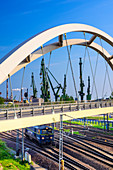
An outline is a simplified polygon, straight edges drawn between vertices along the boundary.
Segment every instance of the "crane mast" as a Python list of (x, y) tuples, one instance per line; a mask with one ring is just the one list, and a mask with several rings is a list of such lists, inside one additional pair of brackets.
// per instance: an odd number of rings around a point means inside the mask
[(82, 102), (85, 94), (83, 91), (84, 85), (85, 87), (84, 82), (82, 78), (82, 59), (80, 57), (79, 67), (80, 65), (80, 91), (78, 91), (79, 94), (81, 98), (81, 100)]
[(66, 97), (66, 74), (64, 74), (64, 87), (63, 85), (62, 91), (63, 95), (62, 96), (64, 101)]
[(35, 85), (34, 76), (33, 72), (32, 71), (31, 80), (31, 86), (33, 90), (33, 98), (37, 98), (37, 89)]
[(91, 100), (90, 87), (90, 76), (88, 76), (88, 83), (87, 94), (86, 98), (87, 96), (87, 100)]
[(47, 75), (44, 62), (44, 57), (41, 62), (41, 67), (40, 76), (43, 76), (39, 78), (42, 78), (41, 86), (42, 84), (41, 89), (42, 95), (41, 93), (41, 98), (43, 98), (45, 102), (49, 102), (48, 101), (50, 98), (49, 83), (48, 82)]

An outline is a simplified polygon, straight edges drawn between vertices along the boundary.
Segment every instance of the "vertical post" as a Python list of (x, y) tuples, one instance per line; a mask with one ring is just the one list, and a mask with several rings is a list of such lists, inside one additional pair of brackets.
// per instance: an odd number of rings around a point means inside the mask
[(20, 118), (22, 118), (22, 108), (20, 108)]
[(23, 133), (24, 129), (22, 127), (22, 161), (24, 161), (24, 134)]
[(59, 143), (59, 170), (64, 170), (64, 166), (63, 153), (63, 116), (61, 113), (60, 118), (60, 130)]
[(22, 91), (22, 87), (21, 90), (21, 102), (23, 102)]
[(28, 99), (28, 87), (27, 89), (27, 101)]
[(32, 116), (34, 116), (34, 106), (32, 109)]
[[(54, 131), (55, 123), (52, 123), (53, 135), (54, 133)], [(52, 114), (54, 114), (54, 106), (53, 109)], [(54, 135), (52, 136), (54, 137)], [(54, 138), (53, 139), (54, 142)]]
[(109, 132), (109, 127), (108, 116), (108, 112), (107, 114), (107, 132)]
[(6, 119), (10, 118), (8, 116), (8, 108), (6, 111)]
[(84, 127), (85, 129), (85, 124), (86, 118), (84, 116)]
[(45, 113), (45, 107), (43, 107), (43, 116)]
[(105, 130), (105, 114), (103, 115), (104, 117), (104, 132)]
[(72, 136), (73, 134), (73, 127), (72, 129)]
[(13, 100), (13, 95), (12, 91), (11, 78), (9, 74), (8, 75), (10, 83), (11, 95), (11, 100)]
[(6, 99), (8, 99), (8, 80), (7, 78), (6, 85)]
[(17, 133), (16, 142), (16, 156), (19, 156), (19, 129), (17, 129)]

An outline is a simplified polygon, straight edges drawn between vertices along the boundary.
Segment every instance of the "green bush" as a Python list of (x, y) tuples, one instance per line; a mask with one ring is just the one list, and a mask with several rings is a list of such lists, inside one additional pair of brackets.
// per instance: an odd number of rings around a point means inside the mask
[(9, 152), (9, 150), (6, 146), (5, 141), (4, 143), (1, 139), (0, 142), (0, 163), (2, 166), (4, 170), (10, 170), (8, 169), (14, 170), (18, 170), (16, 169), (21, 170), (30, 170), (30, 166), (27, 162), (27, 161), (22, 162), (20, 159), (13, 159), (13, 154), (12, 156)]
[(4, 100), (5, 101), (1, 96), (0, 98), (0, 104), (4, 104)]

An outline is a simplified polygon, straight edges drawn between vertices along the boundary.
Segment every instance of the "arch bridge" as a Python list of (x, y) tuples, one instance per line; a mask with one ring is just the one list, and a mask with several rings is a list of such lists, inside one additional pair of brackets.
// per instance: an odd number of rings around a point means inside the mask
[[(88, 25), (82, 24), (64, 24), (66, 25), (62, 25), (55, 27), (51, 28), (35, 35), (22, 43), (16, 47), (6, 55), (0, 60), (0, 84), (4, 82), (8, 77), (14, 74), (22, 68), (43, 55), (56, 49), (64, 47), (68, 45), (79, 45), (88, 47), (98, 52), (107, 62), (113, 71), (113, 55), (111, 55), (102, 47), (98, 44), (93, 41), (98, 37), (102, 39), (112, 47), (113, 47), (113, 39), (111, 36), (104, 32), (94, 27)], [(31, 117), (12, 120), (1, 120), (0, 122), (1, 124), (0, 131), (13, 130), (11, 129), (23, 128), (27, 126), (31, 126), (36, 125), (41, 123), (37, 120), (40, 120), (42, 124), (45, 123), (43, 120), (46, 120), (46, 123), (50, 123), (59, 121), (59, 118), (60, 110), (59, 113), (52, 115), (43, 115), (43, 117), (39, 115), (31, 118)], [(89, 116), (94, 115), (96, 114), (94, 113), (100, 114), (111, 113), (113, 110), (113, 108), (111, 104), (110, 107), (98, 108), (98, 109), (93, 107), (92, 109), (67, 112), (68, 115), (72, 114), (71, 116), (76, 118)], [(63, 34), (69, 33), (71, 32), (79, 32), (88, 33), (92, 35), (91, 39), (87, 40), (81, 39), (70, 39), (64, 40), (63, 38)], [(58, 41), (54, 43), (45, 46), (44, 45), (46, 43), (53, 39), (53, 38), (58, 37)], [(65, 116), (65, 120), (70, 118)], [(5, 110), (6, 116), (7, 114), (7, 110)], [(26, 123), (26, 120), (29, 121), (29, 123)], [(42, 51), (42, 47), (43, 45), (43, 49)]]

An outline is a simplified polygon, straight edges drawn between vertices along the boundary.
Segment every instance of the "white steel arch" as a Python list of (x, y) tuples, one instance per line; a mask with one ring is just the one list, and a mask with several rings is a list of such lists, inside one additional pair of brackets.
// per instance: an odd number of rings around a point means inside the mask
[[(96, 36), (100, 37), (104, 40), (109, 44), (112, 46), (113, 46), (113, 38), (104, 32), (94, 27), (88, 25), (82, 24), (64, 24), (66, 25), (62, 25), (55, 27), (52, 28), (42, 32), (39, 34), (37, 34), (24, 42), (18, 46), (5, 56), (0, 60), (0, 84), (8, 78), (8, 74), (9, 74), (13, 73), (21, 62), (25, 59), (38, 48), (42, 45), (49, 41), (50, 40), (65, 33), (72, 32), (85, 32), (93, 34), (95, 37), (90, 40), (89, 41), (89, 45), (93, 43), (92, 42), (96, 37)], [(112, 57), (111, 58), (112, 60)]]
[[(22, 68), (27, 66), (25, 65), (27, 65), (33, 61), (40, 57), (44, 54), (45, 56), (45, 54), (50, 52), (59, 48), (64, 47), (66, 46), (66, 42), (64, 39), (63, 44), (62, 46), (59, 46), (59, 42), (58, 42), (48, 45), (44, 47), (43, 48), (43, 53), (42, 55), (42, 50), (40, 49), (37, 50), (33, 53), (32, 53), (30, 57), (31, 57), (31, 58), (30, 62), (27, 62), (23, 61), (9, 74), (12, 75), (21, 69)], [(88, 47), (94, 50), (100, 54), (108, 63), (113, 70), (113, 66), (110, 60), (110, 56), (111, 57), (109, 53), (99, 45), (93, 42), (94, 43), (91, 43)], [(69, 39), (67, 41), (69, 46), (70, 45), (77, 45), (86, 46), (86, 41), (82, 39)]]

